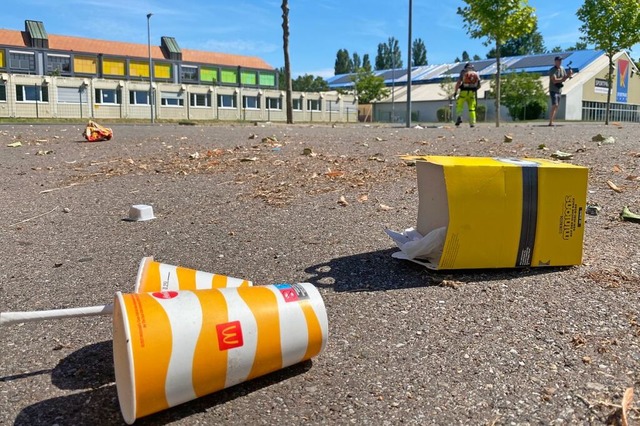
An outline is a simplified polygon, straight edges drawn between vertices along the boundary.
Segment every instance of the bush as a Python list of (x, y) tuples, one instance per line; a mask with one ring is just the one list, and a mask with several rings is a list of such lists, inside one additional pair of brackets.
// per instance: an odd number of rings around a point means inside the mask
[(546, 110), (546, 105), (543, 105), (537, 102), (531, 102), (526, 105), (526, 107), (520, 108), (517, 113), (517, 119), (522, 120), (535, 120), (539, 119)]
[(484, 122), (486, 118), (486, 106), (483, 104), (477, 104), (476, 107), (476, 120), (479, 122)]
[(437, 120), (440, 122), (450, 122), (452, 121), (451, 112), (450, 108), (448, 107), (442, 107), (437, 110)]

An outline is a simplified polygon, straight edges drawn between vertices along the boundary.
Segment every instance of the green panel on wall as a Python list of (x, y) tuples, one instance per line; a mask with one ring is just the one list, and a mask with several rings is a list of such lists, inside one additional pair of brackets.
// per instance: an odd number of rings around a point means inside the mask
[(251, 85), (256, 85), (257, 83), (256, 72), (250, 71), (242, 71), (241, 74), (241, 80), (242, 84)]
[(233, 69), (222, 69), (221, 72), (221, 82), (224, 83), (229, 83), (236, 84), (237, 82), (237, 70)]
[(259, 76), (259, 84), (260, 86), (264, 86), (275, 87), (275, 74), (269, 74), (261, 73)]
[(200, 81), (204, 83), (211, 84), (212, 84), (218, 81), (217, 69), (213, 68), (201, 67), (200, 70)]

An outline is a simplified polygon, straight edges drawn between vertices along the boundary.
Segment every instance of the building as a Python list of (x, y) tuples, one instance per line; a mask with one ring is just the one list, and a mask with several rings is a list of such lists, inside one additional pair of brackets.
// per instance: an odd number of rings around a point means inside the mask
[[(261, 58), (186, 49), (181, 49), (174, 37), (162, 37), (160, 46), (47, 34), (43, 22), (26, 20), (24, 31), (0, 29), (0, 117), (127, 119), (150, 119), (153, 110), (154, 119), (185, 120), (221, 120), (286, 121), (284, 93), (278, 89), (278, 72)], [(293, 93), (294, 121), (357, 121), (356, 97), (334, 93)]]
[[(555, 55), (563, 58), (563, 66), (570, 67), (575, 73), (573, 78), (564, 83), (562, 101), (557, 116), (560, 120), (585, 121), (604, 121), (606, 106), (608, 82), (607, 77), (609, 65), (608, 57), (602, 51), (590, 50), (563, 52), (502, 58), (502, 73), (515, 72), (524, 72), (538, 74), (543, 87), (548, 92), (548, 71), (554, 64)], [(412, 68), (411, 77), (412, 85), (411, 108), (414, 121), (436, 122), (438, 109), (449, 108), (453, 106), (440, 84), (456, 81), (465, 63), (431, 65)], [(627, 53), (623, 51), (614, 56), (615, 71), (613, 75), (610, 119), (614, 121), (640, 122), (640, 72)], [(373, 104), (373, 118), (377, 121), (394, 122), (405, 122), (407, 93), (407, 70), (403, 69), (375, 71), (384, 79), (391, 92), (388, 97)], [(486, 121), (495, 121), (494, 100), (490, 97), (488, 80), (493, 79), (496, 73), (496, 63), (494, 59), (472, 61), (484, 82), (478, 93), (479, 104), (486, 107)], [(339, 75), (328, 79), (329, 86), (334, 89), (348, 88), (353, 85), (350, 75)], [(501, 111), (501, 118), (509, 121), (508, 111), (503, 107)], [(550, 102), (547, 109), (547, 115), (550, 108)]]

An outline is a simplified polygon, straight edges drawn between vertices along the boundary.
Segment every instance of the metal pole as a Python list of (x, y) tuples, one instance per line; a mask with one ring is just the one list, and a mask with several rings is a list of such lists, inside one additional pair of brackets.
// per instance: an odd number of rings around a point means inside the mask
[(407, 109), (406, 126), (407, 128), (411, 127), (411, 101), (412, 79), (411, 73), (412, 69), (411, 58), (412, 60), (412, 0), (409, 0), (409, 7), (408, 30), (408, 60), (407, 83)]
[(154, 112), (153, 79), (152, 58), (151, 53), (151, 49), (150, 26), (150, 19), (153, 14), (148, 12), (147, 16), (148, 48), (149, 70), (149, 79), (150, 83), (149, 90), (150, 115), (150, 121), (153, 125), (154, 121)]

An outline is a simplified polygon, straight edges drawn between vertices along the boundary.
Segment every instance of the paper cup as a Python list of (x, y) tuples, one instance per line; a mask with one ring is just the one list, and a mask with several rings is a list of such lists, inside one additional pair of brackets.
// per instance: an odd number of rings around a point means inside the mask
[(239, 287), (252, 286), (252, 282), (245, 280), (186, 268), (157, 262), (153, 260), (153, 257), (144, 257), (141, 261), (138, 272), (134, 292), (137, 293), (163, 291), (194, 290), (230, 287)]
[(319, 354), (326, 345), (328, 333), (328, 321), (322, 297), (311, 283), (225, 288), (197, 291), (165, 291), (152, 293), (130, 294), (117, 293), (114, 302), (113, 327), (114, 364), (118, 397), (122, 414), (126, 423), (131, 424), (138, 418), (154, 413), (309, 359)]

